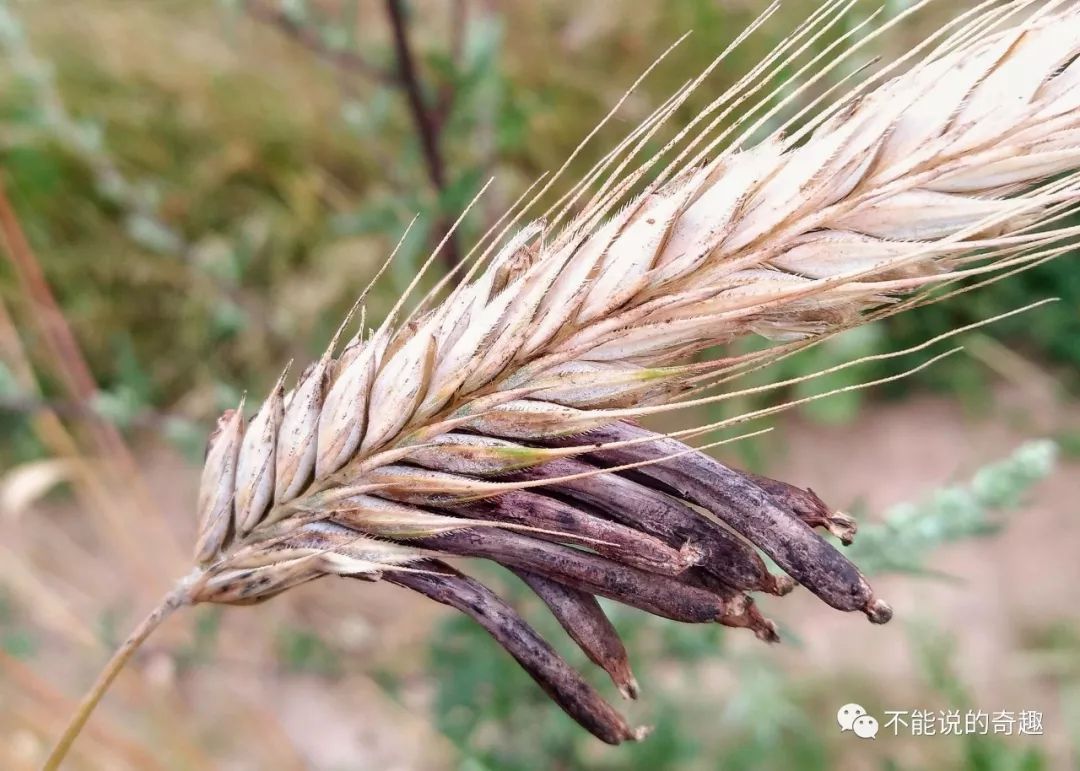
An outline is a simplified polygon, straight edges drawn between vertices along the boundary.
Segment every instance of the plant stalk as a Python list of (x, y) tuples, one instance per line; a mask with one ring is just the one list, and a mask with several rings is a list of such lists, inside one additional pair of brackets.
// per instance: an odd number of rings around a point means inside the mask
[(84, 696), (43, 766), (43, 771), (56, 771), (65, 758), (93, 712), (114, 680), (140, 646), (176, 609), (190, 602), (190, 582), (185, 580), (172, 589), (132, 632), (124, 642), (114, 653), (98, 676), (92, 687)]

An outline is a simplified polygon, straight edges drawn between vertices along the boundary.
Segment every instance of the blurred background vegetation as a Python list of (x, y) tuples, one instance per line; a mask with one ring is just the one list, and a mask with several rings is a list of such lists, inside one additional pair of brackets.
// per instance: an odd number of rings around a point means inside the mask
[[(0, 640), (4, 675), (22, 694), (1, 705), (12, 765), (33, 755), (72, 695), (151, 590), (182, 570), (195, 471), (176, 455), (198, 460), (208, 425), (244, 390), (262, 394), (286, 360), (312, 358), (415, 215), (417, 223), (368, 306), (379, 319), (486, 180), (495, 179), (442, 251), (435, 273), (456, 261), (542, 172), (556, 170), (647, 65), (684, 31), (693, 31), (571, 164), (565, 180), (574, 180), (687, 79), (698, 73), (766, 4), (757, 0), (673, 0), (663, 3), (496, 0), (209, 0), (138, 3), (127, 0), (0, 0), (0, 181), (39, 278), (0, 260), (0, 499), (15, 533), (0, 556)], [(846, 670), (773, 667), (771, 653), (729, 644), (719, 629), (681, 628), (617, 612), (645, 688), (654, 735), (641, 747), (608, 751), (581, 735), (469, 622), (424, 610), (401, 632), (379, 613), (379, 589), (366, 612), (362, 595), (342, 604), (310, 592), (253, 622), (201, 611), (140, 665), (155, 705), (137, 721), (118, 707), (119, 735), (103, 728), (86, 767), (138, 767), (169, 733), (164, 768), (200, 768), (230, 759), (227, 767), (686, 768), (915, 768), (944, 763), (970, 769), (1050, 769), (1079, 757), (1065, 714), (1080, 715), (1080, 671), (1058, 663), (1080, 652), (1080, 626), (1070, 609), (1006, 630), (1018, 649), (1051, 663), (1031, 677), (1051, 682), (1060, 738), (1052, 747), (987, 738), (871, 750), (838, 741), (830, 712), (846, 701), (897, 707), (874, 683), (872, 659)], [(940, 544), (987, 533), (997, 511), (1021, 507), (1018, 495), (1049, 472), (1050, 445), (1035, 445), (987, 473), (1003, 487), (992, 494), (977, 486), (929, 490), (1008, 454), (1024, 436), (1051, 435), (1065, 452), (1065, 478), (1080, 447), (1074, 398), (1080, 385), (1080, 273), (1071, 255), (938, 305), (848, 333), (757, 377), (778, 379), (919, 342), (950, 329), (1053, 295), (1059, 302), (960, 337), (967, 351), (898, 384), (812, 403), (773, 436), (737, 447), (743, 463), (784, 469), (827, 431), (881, 447), (882, 410), (908, 432), (904, 451), (923, 454), (947, 430), (962, 448), (975, 420), (995, 438), (979, 451), (948, 455), (928, 478), (897, 478), (867, 511), (866, 558), (885, 571), (922, 571)], [(247, 702), (311, 704), (283, 683), (312, 678), (326, 690), (358, 676), (372, 683), (362, 714), (387, 713), (364, 761), (314, 760), (289, 706), (271, 707), (234, 730), (282, 734), (264, 760), (245, 762), (245, 745), (214, 722), (200, 678), (229, 667), (236, 638), (258, 639)], [(975, 703), (952, 654), (954, 620), (926, 608), (926, 624), (905, 630), (895, 623), (920, 694), (939, 706)], [(718, 70), (672, 119), (673, 132), (773, 47), (805, 12), (792, 2)], [(935, 6), (900, 25), (865, 53), (889, 58), (933, 30), (956, 8)], [(41, 287), (49, 287), (88, 372), (53, 348), (57, 319), (42, 311)], [(903, 358), (836, 374), (814, 384), (815, 391), (892, 374), (913, 362)], [(1072, 500), (1048, 507), (1049, 527), (1064, 527), (1060, 548), (1078, 547), (1074, 483)], [(405, 714), (420, 711), (418, 734), (435, 747), (430, 757), (403, 750)], [(173, 566), (178, 569), (135, 591), (116, 585), (147, 577), (147, 563)], [(879, 518), (880, 503), (927, 497), (925, 506)], [(870, 4), (860, 4), (816, 52), (868, 17)], [(817, 634), (809, 611), (787, 636), (792, 648)], [(842, 506), (874, 493), (831, 482)], [(323, 744), (356, 727), (339, 717)], [(825, 468), (845, 470), (846, 447)], [(728, 412), (754, 406), (743, 398), (724, 406)], [(885, 19), (909, 4), (888, 0)]]

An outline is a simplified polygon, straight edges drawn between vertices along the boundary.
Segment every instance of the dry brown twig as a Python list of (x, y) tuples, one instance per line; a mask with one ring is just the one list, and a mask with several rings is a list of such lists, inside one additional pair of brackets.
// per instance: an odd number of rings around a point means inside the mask
[[(368, 60), (355, 51), (343, 50), (328, 45), (318, 31), (299, 21), (282, 8), (260, 0), (244, 0), (243, 7), (252, 18), (272, 26), (289, 39), (331, 64), (344, 76), (357, 76), (401, 91), (419, 144), (425, 170), (433, 191), (441, 199), (448, 189), (447, 166), (443, 144), (443, 129), (457, 96), (455, 85), (449, 81), (441, 82), (434, 100), (426, 99), (411, 41), (408, 10), (401, 0), (385, 0), (385, 10), (395, 62), (394, 69), (385, 68)], [(441, 213), (435, 223), (434, 241), (445, 240), (441, 255), (447, 268), (453, 268), (461, 262), (457, 239)], [(461, 59), (466, 12), (464, 1), (458, 0), (451, 5), (450, 36), (450, 54), (456, 63)]]
[[(1080, 198), (1080, 10), (1060, 2), (984, 4), (928, 40), (893, 80), (880, 75), (812, 120), (813, 132), (773, 133), (746, 147), (776, 110), (753, 100), (758, 87), (845, 16), (845, 2), (822, 5), (761, 67), (716, 101), (663, 152), (630, 171), (627, 162), (690, 92), (684, 90), (589, 175), (592, 200), (557, 231), (562, 215), (526, 226), (491, 257), (485, 250), (464, 280), (439, 301), (428, 297), (406, 317), (398, 306), (376, 331), (359, 330), (338, 352), (338, 340), (287, 389), (284, 374), (250, 421), (240, 408), (225, 413), (210, 440), (199, 500), (198, 566), (128, 642), (87, 698), (46, 767), (55, 768), (123, 660), (166, 611), (192, 602), (255, 603), (323, 575), (386, 579), (474, 615), (573, 718), (606, 742), (639, 739), (646, 731), (631, 727), (491, 591), (441, 562), (453, 555), (483, 556), (522, 572), (590, 656), (632, 697), (638, 691), (621, 648), (591, 598), (598, 594), (682, 621), (721, 622), (775, 640), (775, 626), (756, 611), (748, 592), (785, 593), (798, 581), (834, 608), (886, 622), (892, 613), (851, 563), (812, 529), (821, 526), (850, 541), (854, 524), (807, 490), (734, 470), (685, 444), (635, 426), (634, 419), (731, 397), (707, 388), (792, 351), (790, 344), (755, 358), (683, 365), (687, 355), (751, 334), (813, 342), (891, 310), (896, 299), (963, 277), (1016, 269), (1064, 251), (1078, 230), (1059, 224)], [(718, 135), (711, 121), (737, 107), (744, 116)], [(758, 550), (770, 556), (789, 576), (770, 575)], [(816, 80), (845, 57), (814, 63)]]
[[(4, 181), (0, 177), (0, 249), (11, 263), (36, 332), (43, 343), (41, 348), (71, 401), (67, 403), (79, 411), (87, 428), (88, 443), (104, 462), (99, 465), (105, 474), (89, 472), (73, 438), (51, 408), (37, 411), (36, 427), (45, 444), (59, 456), (72, 458), (78, 470), (79, 488), (107, 524), (109, 533), (129, 563), (148, 581), (155, 577), (152, 559), (126, 526), (115, 495), (108, 488), (130, 490), (132, 503), (144, 512), (158, 512), (157, 504), (141, 480), (135, 460), (116, 426), (103, 419), (91, 409), (91, 401), (96, 392), (96, 384), (73, 333), (46, 280), (45, 275), (8, 197)], [(38, 392), (39, 386), (33, 367), (10, 315), (0, 301), (0, 358), (15, 372), (20, 385), (30, 393)], [(160, 535), (158, 542), (163, 546), (177, 543), (167, 535), (164, 520), (156, 517), (152, 525)]]

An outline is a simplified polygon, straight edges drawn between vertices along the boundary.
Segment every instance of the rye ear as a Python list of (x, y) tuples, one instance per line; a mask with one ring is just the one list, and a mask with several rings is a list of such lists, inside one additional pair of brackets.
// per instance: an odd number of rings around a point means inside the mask
[[(732, 470), (673, 436), (647, 432), (632, 423), (639, 418), (731, 397), (708, 389), (855, 325), (930, 301), (924, 290), (963, 278), (1016, 270), (1059, 254), (1075, 243), (1076, 229), (1063, 224), (1080, 200), (1080, 7), (1055, 2), (1029, 15), (983, 3), (825, 108), (816, 99), (786, 116), (808, 90), (905, 15), (850, 43), (863, 24), (845, 29), (847, 1), (827, 0), (757, 66), (656, 152), (656, 132), (704, 82), (708, 71), (676, 93), (549, 210), (507, 241), (497, 238), (454, 287), (442, 283), (407, 315), (404, 306), (422, 271), (373, 335), (358, 334), (335, 358), (337, 338), (287, 393), (280, 381), (246, 430), (241, 410), (227, 412), (209, 446), (199, 501), (198, 566), (120, 649), (82, 705), (45, 766), (56, 769), (97, 701), (133, 650), (173, 607), (194, 602), (255, 603), (323, 575), (387, 580), (473, 615), (574, 720), (605, 742), (642, 738), (495, 593), (440, 561), (448, 555), (490, 559), (523, 575), (575, 640), (630, 696), (637, 692), (624, 651), (594, 602), (599, 595), (673, 620), (744, 627), (764, 641), (776, 641), (776, 626), (759, 612), (745, 592), (787, 593), (797, 580), (831, 606), (883, 623), (892, 615), (856, 568), (813, 529), (819, 525), (850, 539), (852, 524), (806, 489)], [(691, 364), (691, 356), (752, 334), (784, 342), (761, 353)], [(791, 72), (785, 98), (758, 91)], [(709, 71), (775, 10), (775, 3), (709, 67)], [(789, 575), (770, 574), (759, 549)], [(716, 425), (679, 432), (686, 439)], [(788, 404), (735, 419), (762, 417)]]

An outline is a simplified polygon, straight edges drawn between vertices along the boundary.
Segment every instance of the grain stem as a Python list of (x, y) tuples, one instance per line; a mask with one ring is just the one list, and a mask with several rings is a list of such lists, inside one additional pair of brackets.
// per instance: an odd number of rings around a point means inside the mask
[(114, 680), (140, 646), (175, 610), (190, 602), (190, 580), (183, 580), (167, 594), (133, 631), (111, 657), (88, 692), (84, 696), (43, 766), (43, 771), (56, 771), (65, 758), (96, 707)]

